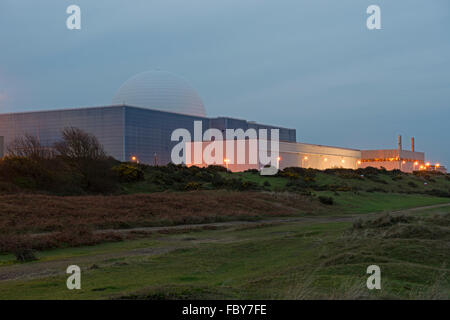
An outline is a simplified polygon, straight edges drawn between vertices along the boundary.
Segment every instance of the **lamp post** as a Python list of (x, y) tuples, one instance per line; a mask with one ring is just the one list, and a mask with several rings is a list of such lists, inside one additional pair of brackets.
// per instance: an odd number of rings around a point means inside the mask
[(306, 167), (304, 165), (304, 161), (307, 161), (308, 159), (307, 155), (306, 157), (305, 155), (302, 159), (302, 168)]
[(419, 163), (418, 161), (415, 161), (413, 165), (413, 172), (417, 170), (415, 170), (416, 167), (417, 165), (418, 167)]
[(225, 164), (228, 171), (228, 165), (230, 161), (229, 159), (225, 158), (224, 161)]
[(137, 157), (135, 156), (131, 156), (131, 161), (136, 163), (139, 164), (139, 161)]

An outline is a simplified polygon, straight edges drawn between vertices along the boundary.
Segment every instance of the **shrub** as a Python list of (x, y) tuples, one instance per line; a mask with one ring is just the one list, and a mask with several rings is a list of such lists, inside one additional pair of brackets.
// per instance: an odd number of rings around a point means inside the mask
[(143, 170), (138, 167), (134, 165), (122, 163), (122, 164), (113, 167), (112, 170), (117, 176), (118, 180), (124, 182), (135, 182), (139, 181), (144, 180), (144, 174)]
[(411, 181), (407, 183), (409, 184), (408, 185), (413, 188), (417, 188), (418, 186), (415, 182)]
[[(16, 191), (22, 189), (50, 191), (60, 194), (78, 194), (83, 192), (81, 186), (81, 175), (79, 174), (59, 159), (38, 159), (8, 156), (0, 160), (0, 176), (5, 184), (10, 184), (9, 188), (5, 186), (7, 190)], [(17, 187), (10, 187), (12, 185)]]
[(450, 192), (449, 192), (442, 190), (437, 189), (433, 189), (431, 190), (427, 190), (425, 193), (432, 196), (441, 197), (449, 197), (450, 199)]
[(296, 179), (300, 177), (306, 177), (313, 178), (316, 176), (316, 172), (317, 170), (309, 168), (293, 167), (288, 167), (276, 173), (278, 176), (291, 178)]
[(331, 197), (323, 196), (319, 196), (319, 200), (322, 204), (329, 205), (333, 205), (334, 203), (334, 199)]
[(223, 187), (225, 184), (225, 179), (221, 177), (223, 176), (218, 175), (214, 175), (211, 182), (213, 187), (218, 188)]
[(189, 191), (197, 190), (201, 189), (202, 185), (201, 184), (197, 182), (192, 181), (185, 184), (187, 185), (184, 186), (184, 190)]
[(372, 188), (370, 188), (366, 191), (371, 193), (373, 192), (376, 192), (387, 193), (388, 191), (384, 189), (376, 187)]
[(35, 160), (42, 159), (48, 159), (53, 157), (54, 153), (52, 149), (41, 145), (39, 138), (28, 134), (23, 135), (25, 136), (18, 137), (9, 144), (7, 148), (7, 152), (9, 156), (15, 157), (26, 158), (30, 158)]
[(333, 169), (327, 169), (326, 168), (325, 173), (337, 176), (344, 179), (354, 179), (361, 180), (363, 179), (359, 173), (354, 170), (350, 169), (337, 168)]
[(225, 167), (217, 165), (209, 165), (206, 169), (207, 171), (215, 173), (226, 172), (229, 170)]
[(13, 252), (16, 257), (17, 261), (22, 262), (28, 262), (37, 260), (33, 250), (28, 248), (21, 248), (17, 249)]
[(103, 160), (107, 157), (103, 147), (95, 136), (84, 131), (78, 128), (70, 127), (71, 128), (66, 128), (61, 132), (62, 136), (62, 141), (55, 143), (54, 146), (55, 150), (59, 153), (59, 155), (65, 158), (76, 159)]
[(374, 175), (368, 174), (370, 175), (365, 175), (365, 177), (374, 182), (384, 184), (388, 184), (387, 181), (384, 180), (380, 178), (376, 175)]

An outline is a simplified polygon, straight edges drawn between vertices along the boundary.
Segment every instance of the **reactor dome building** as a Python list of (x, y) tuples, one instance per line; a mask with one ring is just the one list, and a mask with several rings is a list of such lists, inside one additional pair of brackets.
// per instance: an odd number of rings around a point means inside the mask
[(292, 129), (272, 126), (226, 117), (207, 118), (202, 100), (194, 88), (180, 76), (164, 71), (148, 71), (136, 75), (125, 82), (114, 95), (112, 104), (107, 106), (89, 107), (0, 114), (0, 156), (5, 155), (9, 144), (17, 137), (28, 134), (37, 136), (43, 145), (51, 146), (61, 138), (61, 131), (67, 127), (77, 127), (96, 136), (109, 155), (121, 161), (128, 161), (132, 158), (137, 158), (142, 163), (162, 165), (171, 163), (171, 150), (178, 142), (171, 141), (171, 135), (174, 130), (181, 128), (186, 129), (194, 136), (194, 121), (201, 121), (203, 131), (211, 128), (220, 129), (223, 133), (227, 129), (279, 129), (280, 140), (296, 142), (296, 130)]
[[(411, 171), (422, 168), (430, 168), (425, 161), (424, 153), (415, 151), (414, 144), (411, 151), (406, 151), (400, 146), (395, 150), (361, 150), (302, 143), (296, 142), (296, 130), (227, 117), (207, 117), (203, 102), (196, 90), (183, 78), (172, 73), (164, 71), (147, 71), (132, 77), (119, 88), (113, 98), (112, 105), (91, 107), (0, 114), (0, 157), (5, 156), (9, 144), (17, 138), (27, 134), (37, 136), (42, 145), (51, 146), (61, 138), (61, 131), (68, 127), (76, 127), (96, 136), (108, 154), (120, 161), (129, 161), (137, 158), (141, 163), (164, 165), (171, 162), (171, 150), (180, 141), (172, 141), (171, 137), (174, 130), (182, 128), (188, 130), (194, 138), (194, 122), (201, 122), (202, 130), (217, 129), (221, 131), (224, 137), (227, 129), (241, 130), (255, 129), (257, 133), (261, 129), (279, 129), (279, 140), (280, 168), (291, 167), (301, 167), (321, 169), (336, 168), (344, 168), (355, 169), (368, 166), (381, 167)], [(234, 171), (240, 171), (254, 168), (237, 164), (228, 168)], [(444, 167), (434, 167), (444, 172)], [(185, 164), (190, 165), (204, 165), (201, 163)]]
[(202, 117), (206, 117), (205, 109), (202, 100), (194, 88), (184, 79), (172, 73), (164, 71), (147, 71), (134, 76), (128, 80), (119, 88), (112, 101), (113, 105), (120, 105), (120, 104), (171, 112)]

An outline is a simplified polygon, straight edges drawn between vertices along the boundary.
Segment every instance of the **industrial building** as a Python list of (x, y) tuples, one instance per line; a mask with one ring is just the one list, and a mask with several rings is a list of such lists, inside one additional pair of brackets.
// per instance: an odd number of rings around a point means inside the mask
[[(426, 163), (424, 152), (408, 151), (403, 149), (399, 140), (399, 148), (392, 150), (360, 150), (296, 142), (296, 130), (277, 126), (261, 124), (251, 121), (226, 117), (207, 117), (203, 103), (196, 91), (183, 79), (171, 73), (162, 71), (152, 71), (142, 73), (128, 80), (117, 92), (110, 106), (92, 107), (0, 114), (0, 157), (6, 155), (8, 145), (17, 137), (29, 134), (37, 136), (43, 146), (50, 146), (60, 139), (61, 130), (68, 127), (77, 127), (96, 136), (109, 155), (121, 161), (135, 161), (155, 165), (164, 165), (171, 162), (171, 150), (179, 142), (170, 140), (173, 130), (184, 128), (194, 137), (194, 121), (200, 121), (203, 129), (217, 129), (224, 134), (227, 129), (257, 130), (266, 129), (279, 129), (279, 168), (294, 166), (319, 169), (336, 168), (384, 167), (389, 170), (396, 169), (408, 172), (416, 170), (437, 170), (445, 172), (445, 167)], [(238, 164), (230, 159), (222, 159), (228, 161), (217, 163), (228, 166), (230, 170), (241, 171), (251, 168), (260, 168), (260, 164)], [(186, 165), (206, 165), (203, 163), (187, 162)], [(202, 149), (210, 142), (202, 142)]]

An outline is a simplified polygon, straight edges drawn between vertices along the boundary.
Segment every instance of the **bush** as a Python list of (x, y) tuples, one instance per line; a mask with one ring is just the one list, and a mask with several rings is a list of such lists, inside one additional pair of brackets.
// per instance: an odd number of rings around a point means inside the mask
[(440, 197), (446, 197), (450, 198), (450, 192), (444, 191), (445, 190), (433, 189), (432, 190), (428, 190), (427, 189), (426, 194), (433, 196)]
[(216, 173), (224, 172), (228, 172), (228, 169), (225, 167), (217, 165), (210, 165), (205, 169), (209, 172)]
[(45, 191), (51, 191), (60, 194), (78, 194), (82, 193), (81, 183), (82, 177), (69, 166), (59, 159), (38, 159), (7, 156), (0, 160), (0, 176), (4, 183), (11, 186), (5, 186), (7, 190), (18, 191), (22, 189)]
[(341, 178), (346, 179), (353, 179), (362, 180), (361, 173), (360, 175), (357, 171), (350, 169), (337, 168), (335, 169), (326, 169), (324, 172), (328, 174), (334, 175)]
[(28, 262), (38, 260), (35, 255), (33, 250), (28, 248), (19, 248), (13, 252), (16, 257), (17, 261), (22, 262)]
[(122, 163), (122, 164), (113, 167), (112, 170), (117, 176), (118, 180), (122, 182), (135, 182), (139, 181), (144, 180), (144, 174), (143, 170), (138, 167), (134, 165)]
[(323, 196), (319, 196), (319, 200), (322, 204), (329, 205), (333, 205), (334, 203), (334, 199), (331, 197)]
[(418, 186), (415, 182), (411, 181), (407, 183), (409, 184), (408, 185), (413, 188), (417, 188)]
[(197, 182), (192, 181), (185, 184), (187, 185), (184, 186), (184, 190), (188, 191), (192, 191), (201, 189), (202, 185), (201, 184)]
[(309, 168), (293, 167), (288, 167), (278, 172), (278, 176), (291, 178), (295, 179), (301, 177), (306, 177), (313, 178), (316, 176), (316, 172), (317, 170)]
[(372, 193), (374, 192), (387, 193), (388, 191), (384, 189), (376, 187), (372, 188), (370, 188), (366, 191)]

